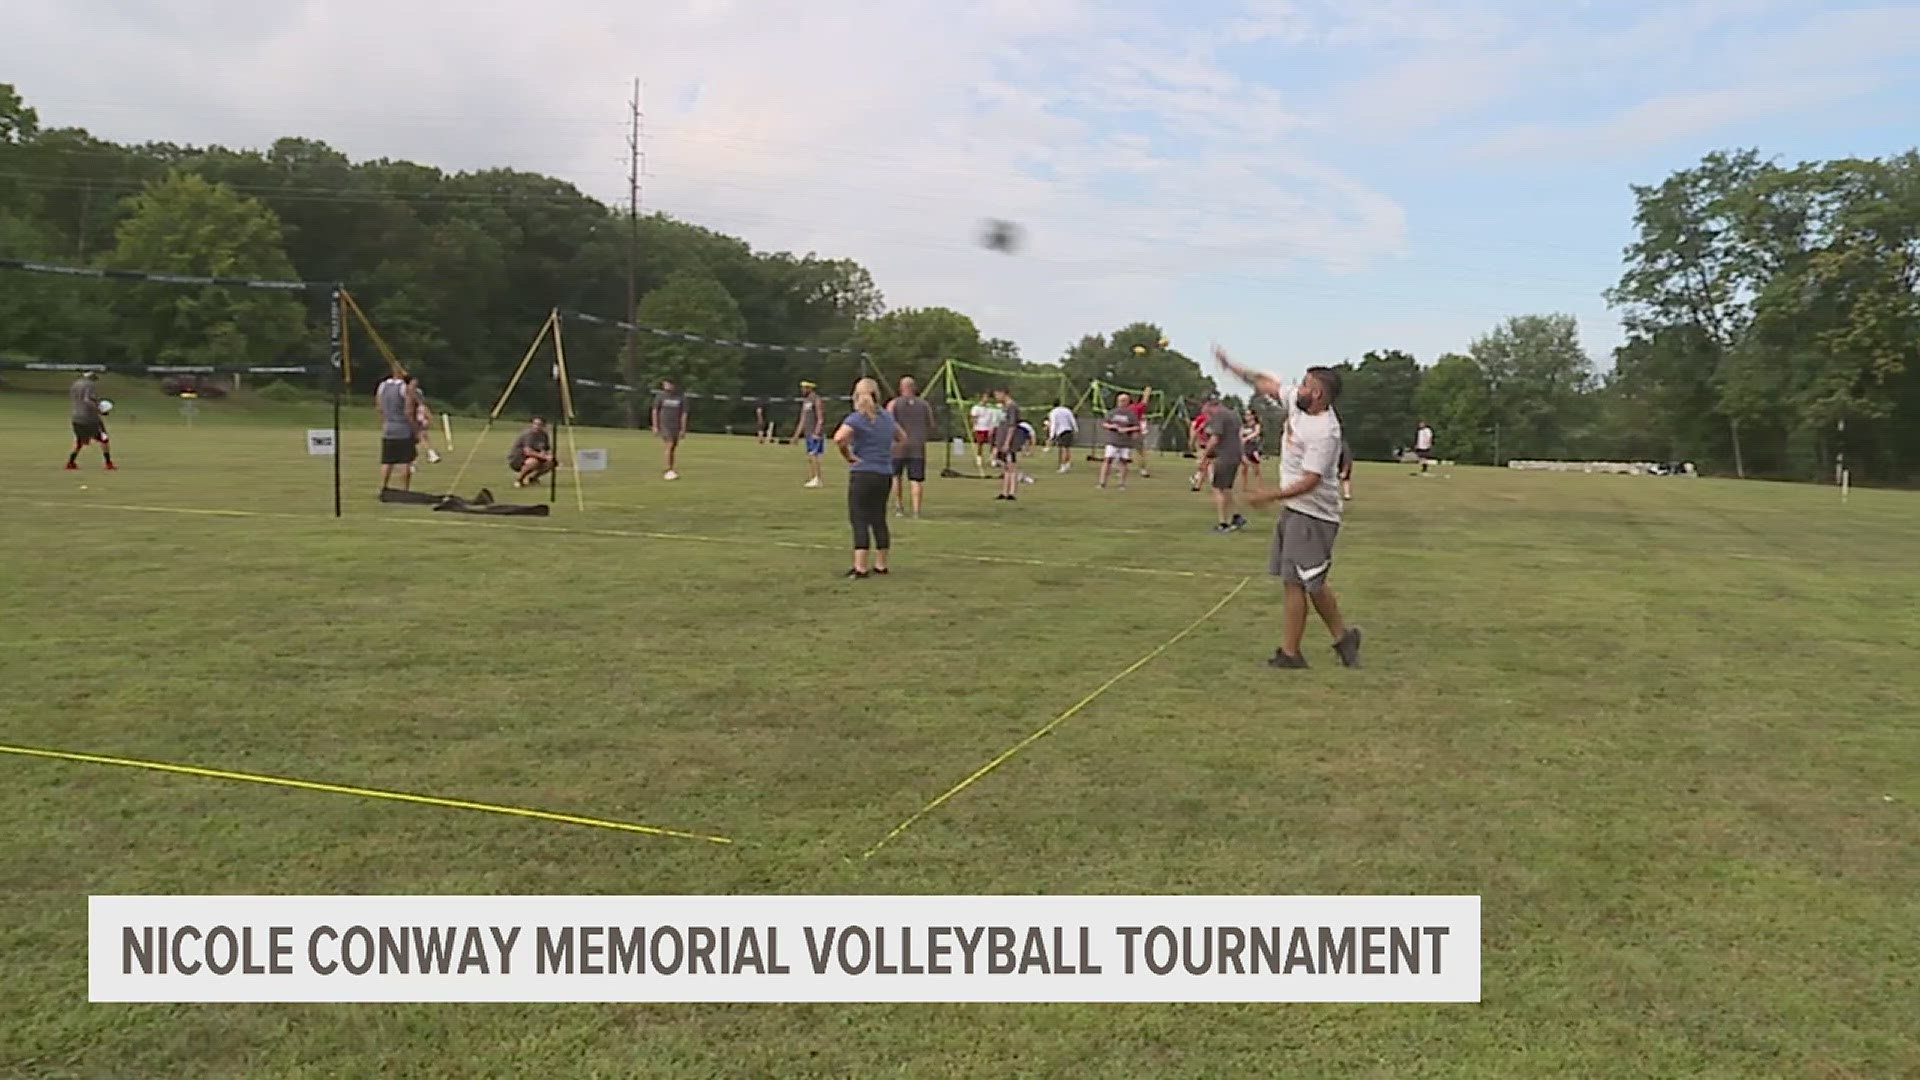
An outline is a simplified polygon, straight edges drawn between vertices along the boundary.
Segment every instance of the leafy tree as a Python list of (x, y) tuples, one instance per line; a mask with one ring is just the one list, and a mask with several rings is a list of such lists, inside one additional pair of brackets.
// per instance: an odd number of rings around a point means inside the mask
[[(1485, 461), (1500, 465), (1508, 455), (1506, 447), (1498, 445), (1489, 376), (1473, 356), (1446, 353), (1425, 372), (1415, 393), (1414, 411), (1435, 429), (1435, 450), (1445, 457), (1467, 461)], [(1396, 445), (1407, 446), (1411, 439), (1404, 439)]]
[(1510, 456), (1551, 457), (1567, 452), (1570, 431), (1582, 418), (1584, 395), (1592, 384), (1592, 364), (1578, 342), (1577, 321), (1570, 315), (1532, 315), (1512, 317), (1473, 343), (1470, 350), (1489, 388), (1492, 417), (1499, 430), (1503, 452)]
[(1165, 400), (1183, 399), (1195, 401), (1217, 391), (1213, 382), (1193, 359), (1171, 346), (1160, 326), (1147, 322), (1135, 322), (1116, 331), (1111, 336), (1087, 335), (1068, 348), (1060, 363), (1071, 382), (1081, 386), (1097, 380), (1106, 384), (1136, 388), (1152, 388), (1156, 397)]
[(1421, 370), (1413, 355), (1397, 350), (1367, 352), (1360, 363), (1343, 372), (1343, 389), (1339, 408), (1344, 432), (1355, 456), (1375, 458), (1387, 457), (1395, 448), (1409, 444), (1419, 419), (1415, 401), (1421, 378)]
[[(690, 270), (674, 272), (661, 287), (649, 292), (639, 303), (640, 324), (723, 340), (741, 340), (746, 324), (735, 300), (716, 279)], [(640, 352), (645, 368), (643, 385), (652, 385), (670, 377), (688, 390), (699, 394), (731, 396), (739, 394), (745, 362), (741, 348), (647, 336), (640, 343)]]
[[(295, 275), (283, 249), (279, 222), (264, 205), (193, 175), (177, 174), (152, 186), (133, 201), (131, 213), (117, 231), (117, 246), (105, 262), (109, 267), (185, 274), (285, 280)], [(305, 335), (303, 306), (281, 294), (225, 287), (142, 285), (123, 291), (118, 307), (128, 328), (124, 341), (129, 357), (175, 364), (226, 364), (269, 363), (301, 349)]]
[(968, 316), (946, 308), (902, 308), (862, 322), (855, 335), (856, 344), (871, 354), (874, 362), (889, 380), (911, 375), (925, 385), (947, 360), (1001, 366), (988, 357), (976, 326)]
[(17, 144), (32, 140), (37, 133), (39, 122), (37, 112), (26, 104), (12, 84), (0, 83), (0, 144)]
[[(1666, 377), (1697, 386), (1716, 386), (1715, 409), (1727, 425), (1737, 473), (1745, 475), (1740, 427), (1766, 418), (1766, 399), (1753, 393), (1751, 371), (1742, 374), (1739, 353), (1753, 320), (1753, 301), (1794, 243), (1800, 209), (1794, 200), (1767, 201), (1759, 192), (1780, 171), (1753, 151), (1709, 154), (1698, 166), (1674, 174), (1657, 186), (1635, 186), (1637, 239), (1627, 249), (1627, 269), (1608, 297), (1621, 311), (1630, 334), (1648, 336), (1664, 329), (1690, 328), (1701, 348), (1687, 354), (1694, 363), (1683, 369), (1666, 369)], [(1670, 398), (1687, 401), (1698, 397), (1683, 385)]]

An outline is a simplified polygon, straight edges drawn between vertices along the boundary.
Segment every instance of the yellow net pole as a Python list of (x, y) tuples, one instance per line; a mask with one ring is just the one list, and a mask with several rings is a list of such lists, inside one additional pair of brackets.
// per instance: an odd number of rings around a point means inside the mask
[(551, 312), (513, 375), (495, 407), (489, 415), (481, 433), (474, 441), (449, 489), (456, 489), (488, 433), (507, 403), (512, 393), (542, 344), (554, 327), (556, 316)]
[(572, 459), (577, 505), (580, 512), (584, 513), (585, 508), (582, 476), (580, 471), (574, 421), (574, 408), (571, 396), (569, 375), (564, 350), (561, 320), (556, 309), (552, 319), (552, 331), (561, 392), (563, 417), (569, 453)]
[(388, 362), (391, 374), (397, 377), (403, 374), (404, 368), (393, 351), (384, 340), (350, 292), (342, 289), (343, 300), (367, 331), (377, 348)]

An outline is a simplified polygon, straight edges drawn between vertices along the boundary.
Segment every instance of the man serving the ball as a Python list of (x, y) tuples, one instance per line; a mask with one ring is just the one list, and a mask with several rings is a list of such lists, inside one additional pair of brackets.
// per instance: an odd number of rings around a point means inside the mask
[(104, 424), (103, 416), (111, 407), (109, 403), (103, 403), (97, 389), (98, 372), (88, 371), (70, 386), (71, 415), (74, 445), (65, 467), (66, 470), (78, 470), (77, 457), (80, 451), (92, 441), (100, 444), (105, 470), (117, 470), (111, 455), (109, 440)]
[(1333, 649), (1345, 667), (1360, 667), (1361, 630), (1345, 624), (1336, 597), (1328, 583), (1343, 507), (1338, 477), (1342, 431), (1334, 406), (1342, 386), (1338, 371), (1324, 367), (1311, 367), (1298, 387), (1284, 386), (1278, 378), (1237, 365), (1216, 345), (1214, 352), (1222, 367), (1264, 395), (1282, 402), (1288, 410), (1287, 431), (1282, 443), (1280, 488), (1255, 492), (1248, 500), (1257, 507), (1278, 503), (1282, 507), (1271, 550), (1268, 572), (1281, 578), (1285, 592), (1283, 639), (1268, 665), (1281, 669), (1303, 669), (1309, 666), (1301, 651), (1309, 601), (1333, 636)]

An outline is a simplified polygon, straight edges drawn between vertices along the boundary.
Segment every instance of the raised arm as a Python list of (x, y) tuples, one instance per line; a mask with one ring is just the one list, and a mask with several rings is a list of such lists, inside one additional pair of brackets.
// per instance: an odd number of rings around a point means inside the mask
[(1283, 401), (1286, 386), (1282, 380), (1275, 376), (1248, 368), (1233, 361), (1222, 347), (1215, 345), (1213, 349), (1214, 357), (1223, 369), (1254, 389), (1261, 395)]

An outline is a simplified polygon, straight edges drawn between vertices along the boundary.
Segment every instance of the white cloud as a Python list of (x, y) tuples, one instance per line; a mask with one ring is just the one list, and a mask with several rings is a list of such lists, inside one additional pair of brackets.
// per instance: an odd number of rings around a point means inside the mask
[[(649, 206), (744, 236), (757, 246), (849, 255), (870, 266), (891, 301), (1000, 313), (982, 329), (1018, 340), (1031, 356), (1051, 357), (1081, 333), (1148, 316), (1187, 267), (1227, 267), (1246, 274), (1295, 260), (1349, 265), (1396, 251), (1404, 222), (1392, 202), (1290, 140), (1306, 125), (1276, 93), (1229, 72), (1202, 41), (1169, 48), (1174, 32), (1142, 14), (1099, 10), (1088, 0), (986, 0), (985, 4), (707, 1), (670, 5), (591, 0), (539, 10), (497, 4), (461, 9), (358, 0), (291, 6), (223, 0), (176, 22), (133, 2), (25, 0), (0, 60), (49, 121), (82, 124), (112, 138), (260, 145), (283, 133), (320, 137), (356, 156), (403, 156), (455, 169), (505, 164), (557, 174), (612, 202), (623, 191), (623, 104), (632, 74), (648, 88)], [(992, 216), (1024, 222), (1032, 243), (1025, 257), (990, 256), (973, 244), (977, 222)]]

